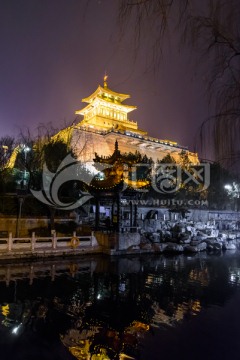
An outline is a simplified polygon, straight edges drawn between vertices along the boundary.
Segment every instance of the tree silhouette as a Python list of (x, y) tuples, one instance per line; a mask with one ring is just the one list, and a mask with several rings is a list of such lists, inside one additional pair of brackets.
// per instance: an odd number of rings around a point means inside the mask
[(240, 117), (240, 27), (239, 23), (240, 3), (236, 0), (206, 0), (201, 2), (186, 0), (171, 1), (159, 0), (121, 0), (119, 8), (119, 20), (123, 34), (129, 23), (135, 25), (135, 56), (138, 51), (142, 42), (147, 39), (152, 49), (152, 68), (158, 69), (163, 51), (163, 40), (167, 36), (176, 38), (176, 32), (179, 36), (179, 49), (183, 44), (195, 51), (200, 63), (204, 63), (204, 76), (207, 81), (209, 93), (209, 105), (215, 107), (214, 115), (203, 122), (199, 133), (199, 143), (202, 148), (208, 149), (212, 146), (215, 153), (215, 159), (224, 166), (240, 172), (237, 162), (240, 154), (240, 133), (239, 129)]

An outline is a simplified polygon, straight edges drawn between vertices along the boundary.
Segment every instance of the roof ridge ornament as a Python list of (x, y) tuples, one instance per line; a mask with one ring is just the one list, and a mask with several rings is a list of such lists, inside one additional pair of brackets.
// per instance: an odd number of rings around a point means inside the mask
[(104, 88), (105, 88), (109, 87), (107, 86), (107, 82), (108, 76), (106, 72), (105, 71), (104, 79), (103, 77), (104, 83)]

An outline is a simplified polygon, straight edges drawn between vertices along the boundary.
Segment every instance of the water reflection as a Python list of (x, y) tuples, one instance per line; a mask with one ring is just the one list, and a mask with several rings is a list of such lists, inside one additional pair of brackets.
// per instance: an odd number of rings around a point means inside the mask
[(0, 349), (7, 359), (18, 351), (18, 359), (30, 359), (33, 353), (35, 359), (97, 359), (150, 359), (154, 357), (142, 357), (146, 350), (145, 339), (159, 332), (177, 328), (210, 308), (221, 307), (239, 290), (240, 263), (239, 253), (227, 253), (219, 256), (211, 256), (200, 254), (193, 257), (179, 256), (173, 257), (155, 256), (123, 258), (94, 257), (57, 261), (46, 261), (21, 264), (6, 264), (0, 266), (0, 302), (1, 306), (0, 323)]

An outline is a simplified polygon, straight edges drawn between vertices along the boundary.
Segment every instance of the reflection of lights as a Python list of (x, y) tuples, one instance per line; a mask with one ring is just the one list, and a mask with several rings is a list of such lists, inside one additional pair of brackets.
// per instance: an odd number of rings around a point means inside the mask
[(122, 353), (118, 354), (120, 355), (120, 359), (119, 357), (120, 360), (124, 360), (127, 359), (125, 360), (130, 359), (128, 360), (132, 359), (135, 360), (133, 359), (136, 359), (126, 354)]
[(137, 321), (133, 321), (132, 324), (133, 327), (138, 329), (142, 329), (143, 330), (148, 331), (150, 327), (148, 326), (150, 325)]
[(162, 275), (158, 276), (157, 276), (153, 274), (149, 274), (146, 280), (146, 285), (159, 284), (161, 284), (163, 281), (163, 277)]
[(20, 323), (20, 324), (12, 329), (12, 334), (16, 334), (16, 336), (18, 332), (22, 325), (22, 323)]
[(4, 316), (7, 316), (9, 313), (9, 305), (8, 304), (6, 305), (4, 307), (4, 304), (1, 308), (1, 311)]
[(177, 322), (182, 320), (186, 314), (191, 314), (191, 316), (195, 316), (199, 314), (201, 311), (201, 305), (200, 300), (196, 299), (197, 300), (192, 300), (188, 302), (185, 302), (176, 306), (174, 306), (173, 311), (170, 316), (167, 312), (166, 309), (161, 308), (159, 304), (155, 301), (152, 306), (152, 310), (154, 311), (154, 315), (151, 321), (151, 326), (158, 327), (162, 326), (160, 325), (162, 324), (166, 324), (170, 326), (175, 326)]
[(126, 286), (125, 283), (120, 283), (119, 287), (119, 291), (122, 292), (124, 292), (126, 290)]
[(189, 280), (192, 282), (201, 282), (199, 283), (203, 286), (207, 286), (209, 283), (209, 277), (208, 270), (209, 269), (205, 268), (201, 270), (197, 269), (195, 270), (191, 270), (189, 274)]
[(193, 313), (191, 314), (193, 315), (197, 315), (201, 310), (201, 304), (199, 300), (197, 300), (193, 301), (190, 305), (190, 307)]
[(239, 270), (238, 270), (234, 272), (230, 272), (229, 277), (229, 282), (233, 283), (237, 283), (235, 284), (239, 283), (240, 275), (240, 274)]
[(147, 285), (148, 284), (152, 284), (153, 280), (153, 279), (152, 275), (149, 275), (146, 280)]
[(97, 297), (97, 299), (101, 299), (101, 294), (98, 294)]

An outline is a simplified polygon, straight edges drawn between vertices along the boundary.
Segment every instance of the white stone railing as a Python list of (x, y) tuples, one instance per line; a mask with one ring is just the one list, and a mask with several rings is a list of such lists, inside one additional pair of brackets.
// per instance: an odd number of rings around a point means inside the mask
[[(82, 248), (86, 246), (89, 247), (97, 246), (98, 244), (93, 232), (87, 236), (77, 236), (75, 231), (72, 236), (66, 236), (58, 237), (54, 231), (52, 236), (46, 237), (42, 237), (36, 236), (34, 232), (32, 233), (31, 237), (13, 237), (11, 231), (6, 238), (0, 238), (0, 254), (5, 252), (30, 251), (34, 252), (40, 250), (60, 250), (66, 248), (73, 249)], [(72, 242), (72, 238), (78, 239), (76, 243)]]

